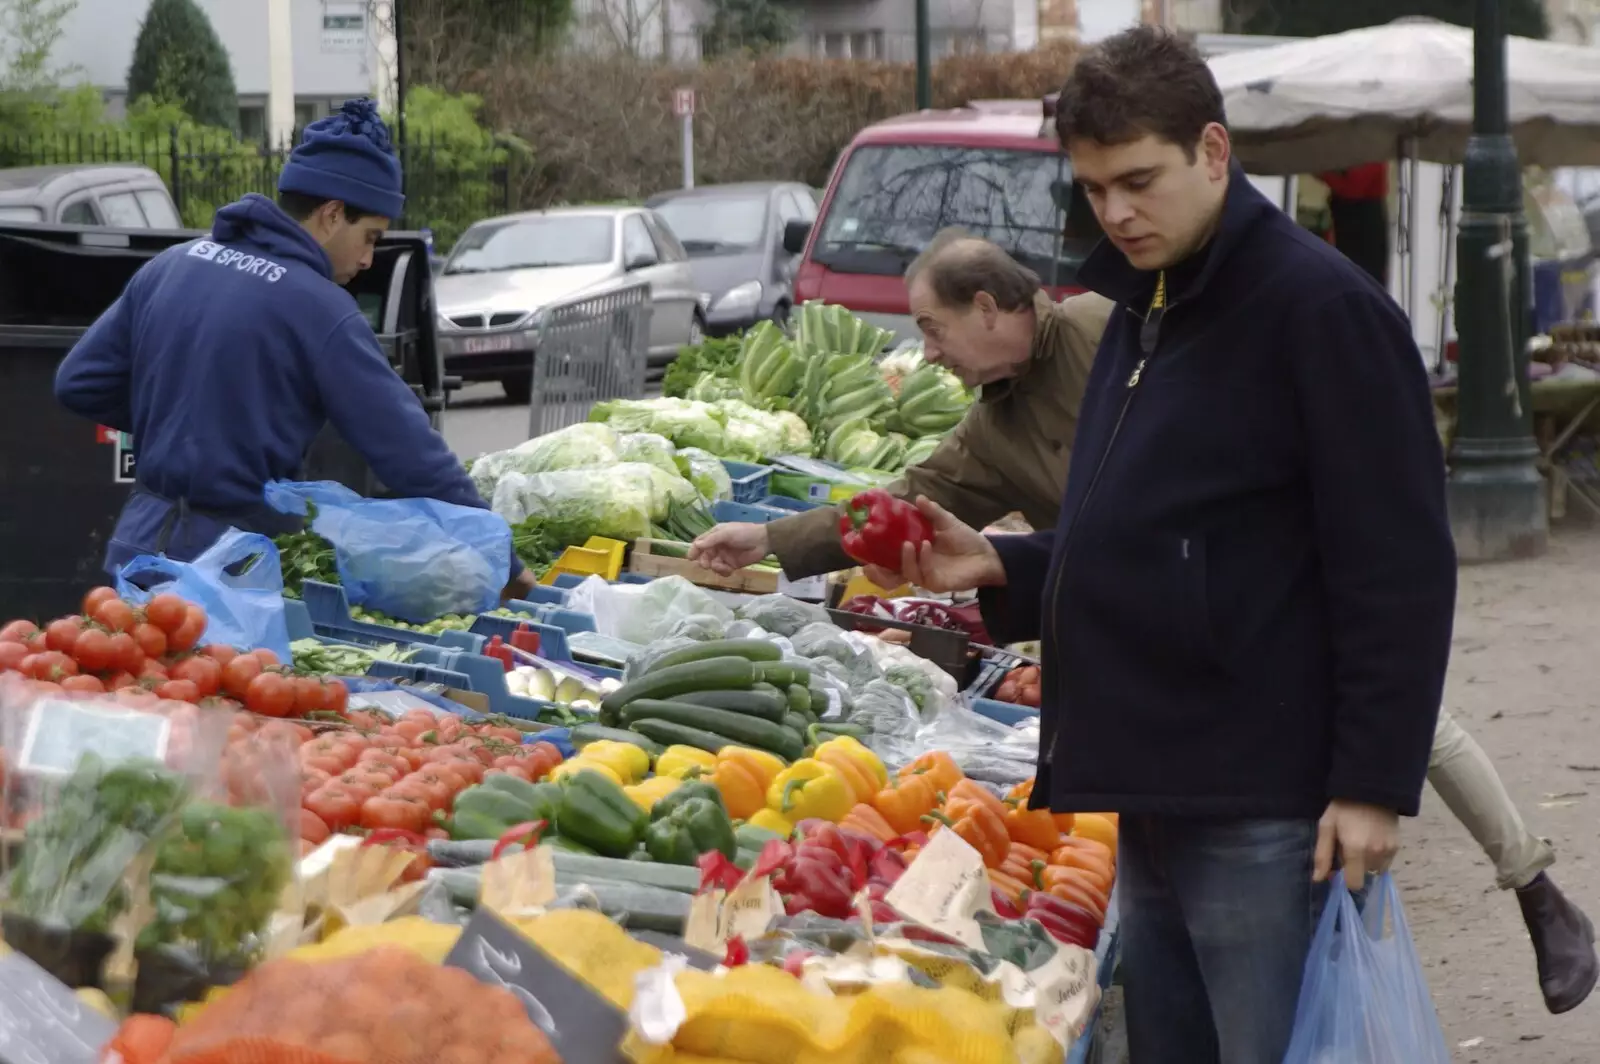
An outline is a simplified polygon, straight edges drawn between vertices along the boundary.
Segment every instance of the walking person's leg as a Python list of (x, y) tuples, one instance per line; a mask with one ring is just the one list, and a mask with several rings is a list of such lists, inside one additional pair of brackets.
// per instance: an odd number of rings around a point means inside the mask
[(1488, 756), (1471, 736), (1441, 708), (1427, 778), (1455, 817), (1465, 826), (1495, 866), (1499, 889), (1515, 890), (1534, 947), (1540, 987), (1548, 1008), (1555, 1014), (1570, 1010), (1587, 998), (1600, 978), (1600, 958), (1595, 954), (1593, 926), (1583, 912), (1564, 896), (1545, 871), (1556, 859), (1550, 844), (1529, 831)]

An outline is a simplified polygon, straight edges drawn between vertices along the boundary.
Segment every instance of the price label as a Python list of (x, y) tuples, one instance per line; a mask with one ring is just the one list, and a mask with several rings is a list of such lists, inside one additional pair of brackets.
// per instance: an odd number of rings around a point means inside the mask
[(375, 711), (396, 719), (413, 710), (422, 709), (437, 717), (443, 716), (445, 711), (422, 699), (403, 691), (379, 691), (352, 695), (348, 699), (349, 708)]
[(116, 1033), (115, 1024), (79, 999), (72, 991), (23, 954), (13, 953), (0, 958), (0, 1060), (7, 1064), (96, 1064), (102, 1049)]
[(979, 911), (993, 912), (988, 880), (981, 854), (952, 831), (940, 831), (933, 836), (885, 897), (888, 904), (912, 920), (949, 935), (972, 949), (986, 949), (981, 928), (972, 916)]
[(1058, 955), (1060, 963), (1049, 980), (1039, 980), (1035, 996), (1035, 1012), (1038, 1022), (1066, 1049), (1082, 1034), (1098, 1001), (1099, 989), (1095, 979), (1095, 958), (1091, 952), (1075, 946), (1063, 946)]
[(826, 583), (824, 577), (814, 576), (792, 581), (780, 573), (778, 585), (779, 593), (798, 600), (820, 602), (826, 598)]
[(94, 755), (109, 763), (142, 758), (165, 761), (172, 722), (161, 714), (98, 707), (61, 700), (39, 700), (31, 711), (18, 758), (20, 771), (44, 774), (66, 775), (72, 773), (85, 756)]

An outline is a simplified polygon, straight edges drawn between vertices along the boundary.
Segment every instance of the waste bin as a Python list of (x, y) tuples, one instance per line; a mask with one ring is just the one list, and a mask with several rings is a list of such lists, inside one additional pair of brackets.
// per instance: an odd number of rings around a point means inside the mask
[[(52, 384), (58, 364), (85, 329), (114, 301), (139, 267), (162, 250), (202, 235), (197, 233), (13, 224), (0, 226), (0, 394), (10, 415), (0, 420), (0, 617), (49, 618), (73, 611), (85, 590), (106, 580), (102, 565), (105, 546), (136, 475), (136, 440), (86, 421), (55, 403)], [(374, 266), (350, 285), (397, 371), (412, 385), (437, 425), (444, 403), (446, 382), (436, 343), (431, 274), (423, 239), (414, 233), (386, 235), (374, 255)], [(382, 492), (367, 465), (330, 429), (313, 444), (301, 475), (307, 479), (335, 479), (367, 495)]]

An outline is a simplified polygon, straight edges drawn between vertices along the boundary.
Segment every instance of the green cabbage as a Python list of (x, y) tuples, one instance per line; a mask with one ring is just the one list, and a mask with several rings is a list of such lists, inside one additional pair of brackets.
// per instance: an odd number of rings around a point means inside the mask
[(679, 470), (696, 488), (701, 495), (710, 500), (731, 500), (733, 492), (731, 478), (720, 458), (706, 451), (696, 448), (683, 448), (678, 450), (675, 457)]
[(799, 415), (791, 411), (783, 411), (772, 415), (782, 426), (784, 435), (783, 446), (785, 455), (809, 456), (813, 454), (814, 446), (811, 429)]
[(657, 434), (641, 432), (637, 433), (623, 433), (618, 436), (618, 459), (623, 462), (643, 462), (657, 467), (676, 476), (679, 472), (674, 460), (675, 448), (671, 441)]

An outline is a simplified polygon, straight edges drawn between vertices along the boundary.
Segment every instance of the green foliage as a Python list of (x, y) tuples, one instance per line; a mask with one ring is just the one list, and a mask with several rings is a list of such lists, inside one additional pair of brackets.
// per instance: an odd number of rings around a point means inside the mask
[[(1310, 37), (1347, 31), (1351, 29), (1384, 24), (1405, 16), (1424, 16), (1459, 25), (1472, 26), (1475, 0), (1229, 0), (1224, 4), (1226, 28), (1229, 32)], [(1546, 16), (1541, 0), (1501, 0), (1507, 33), (1541, 40), (1549, 34)]]
[[(253, 190), (272, 195), (282, 160), (263, 155), (256, 145), (242, 141), (229, 129), (204, 125), (189, 118), (178, 105), (142, 98), (130, 108), (125, 127), (125, 140), (139, 152), (138, 160), (158, 171), (175, 196), (185, 226), (209, 230), (217, 209)], [(170, 147), (174, 129), (179, 146), (177, 175), (174, 181)], [(150, 152), (152, 144), (165, 150)]]
[(701, 29), (702, 54), (708, 58), (740, 51), (764, 52), (782, 48), (797, 32), (797, 20), (788, 8), (772, 0), (711, 0), (712, 17)]
[(529, 145), (513, 137), (497, 136), (478, 122), (481, 99), (473, 94), (451, 94), (420, 85), (407, 92), (405, 166), (407, 173), (406, 226), (431, 227), (438, 247), (448, 249), (467, 226), (479, 218), (507, 211), (504, 195), (507, 168), (524, 164), (533, 157)]
[(13, 92), (32, 92), (53, 87), (62, 73), (49, 66), (52, 52), (63, 33), (65, 18), (76, 8), (77, 0), (0, 0), (0, 71), (0, 89), (9, 94)]
[(175, 104), (199, 125), (238, 132), (238, 97), (228, 55), (205, 13), (191, 0), (152, 0), (136, 41), (132, 62), (128, 74), (128, 96), (136, 102), (148, 97), (160, 104)]

